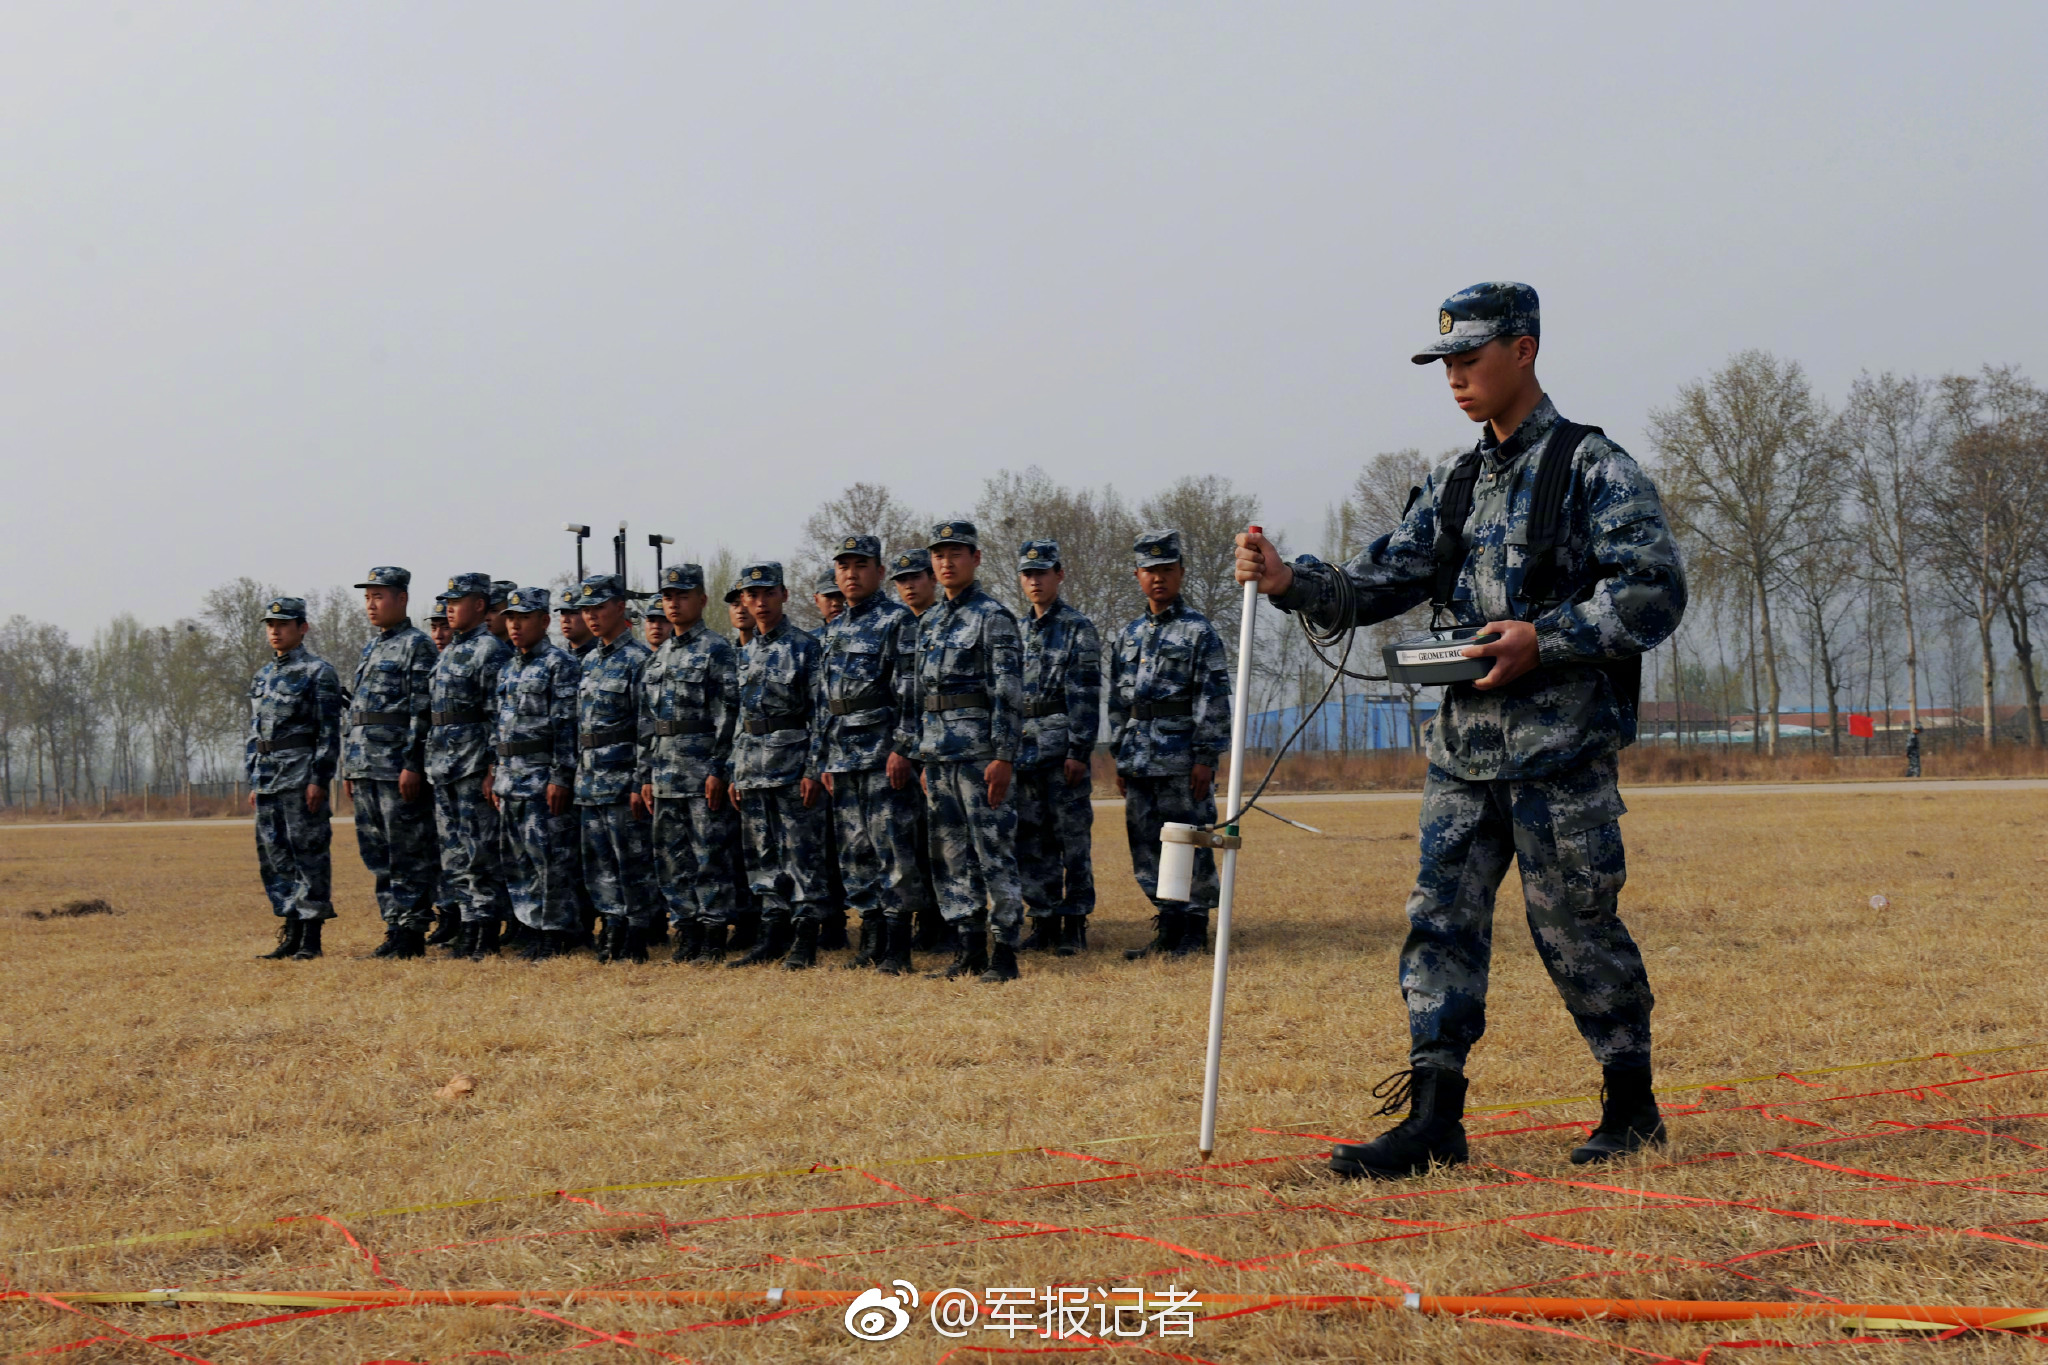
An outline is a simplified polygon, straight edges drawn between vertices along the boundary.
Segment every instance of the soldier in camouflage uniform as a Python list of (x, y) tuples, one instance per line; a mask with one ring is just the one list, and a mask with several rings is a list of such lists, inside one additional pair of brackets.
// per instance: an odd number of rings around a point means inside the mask
[[(825, 825), (827, 840), (826, 863), (829, 875), (829, 888), (825, 914), (821, 925), (819, 947), (828, 951), (848, 947), (847, 922), (848, 893), (843, 879), (842, 854), (836, 818), (829, 810)], [(825, 630), (847, 608), (847, 600), (836, 580), (836, 568), (828, 566), (819, 575), (813, 595), (813, 604), (820, 617), (820, 628), (815, 634), (822, 642)]]
[(330, 664), (305, 650), (306, 608), (302, 598), (282, 597), (271, 600), (262, 619), (274, 658), (259, 669), (249, 687), (250, 719), (244, 754), (262, 883), (280, 923), (277, 945), (263, 958), (311, 960), (321, 955), (321, 924), (334, 916), (331, 900), (331, 806), (329, 792), (340, 755), (340, 719), (344, 704), (338, 676)]
[[(922, 797), (922, 769), (912, 752), (909, 756), (921, 794), (916, 803), (916, 876), (904, 886), (910, 900), (913, 926), (912, 949), (916, 951), (948, 950), (956, 947), (954, 932), (939, 910), (932, 867), (928, 808)], [(901, 625), (903, 637), (897, 650), (903, 658), (914, 661), (917, 657), (917, 621), (936, 601), (937, 586), (928, 549), (918, 547), (900, 552), (888, 565), (890, 584), (910, 616)]]
[(750, 952), (728, 965), (741, 968), (787, 955), (786, 966), (798, 970), (813, 966), (829, 893), (825, 791), (817, 781), (812, 744), (815, 677), (821, 653), (818, 641), (783, 615), (788, 596), (779, 562), (758, 560), (741, 571), (742, 601), (758, 629), (741, 662), (739, 732), (734, 741), (733, 782), (740, 791), (740, 816), (750, 883), (762, 915), (762, 937)]
[(641, 779), (643, 799), (652, 811), (652, 845), (658, 861), (659, 885), (676, 932), (675, 962), (724, 960), (728, 927), (735, 910), (733, 857), (738, 819), (728, 796), (733, 739), (738, 710), (737, 654), (728, 640), (708, 628), (702, 617), (708, 603), (701, 565), (685, 563), (665, 566), (659, 583), (667, 622), (673, 631), (643, 671), (640, 708), (642, 728)]
[(1013, 802), (1017, 808), (1017, 860), (1026, 913), (1037, 923), (1020, 949), (1050, 949), (1060, 956), (1074, 956), (1085, 944), (1085, 923), (1096, 902), (1092, 871), (1092, 787), (1090, 761), (1098, 728), (1102, 685), (1099, 635), (1092, 621), (1058, 596), (1065, 572), (1055, 540), (1030, 540), (1021, 545), (1017, 571), (1031, 610), (1022, 627), (1022, 719)]
[[(437, 921), (425, 941), (428, 948), (452, 943), (462, 936), (462, 916), (464, 897), (452, 881), (442, 876), (438, 821), (429, 826), (433, 841), (431, 855), (434, 872), (434, 886), (431, 899)], [(425, 628), (438, 654), (446, 650), (453, 637), (447, 614), (446, 593), (435, 596), (433, 609), (427, 615)], [(438, 809), (431, 783), (425, 799), (431, 809)]]
[[(1448, 299), (1438, 313), (1439, 339), (1413, 359), (1444, 362), (1453, 394), (1470, 420), (1484, 422), (1462, 541), (1443, 535), (1451, 615), (1501, 638), (1463, 653), (1495, 661), (1485, 678), (1450, 685), (1427, 732), (1429, 766), (1421, 820), (1420, 867), (1399, 974), (1411, 1024), (1411, 1066), (1382, 1113), (1410, 1100), (1409, 1117), (1372, 1143), (1339, 1147), (1331, 1164), (1340, 1175), (1397, 1178), (1466, 1159), (1464, 1060), (1483, 1032), (1495, 891), (1511, 860), (1519, 861), (1528, 921), (1542, 961), (1604, 1073), (1602, 1122), (1571, 1155), (1573, 1163), (1600, 1161), (1665, 1140), (1650, 1073), (1652, 995), (1641, 955), (1617, 914), (1625, 874), (1616, 774), (1619, 750), (1634, 739), (1635, 687), (1629, 670), (1677, 628), (1688, 596), (1680, 560), (1654, 483), (1626, 452), (1595, 429), (1579, 428), (1558, 526), (1562, 543), (1544, 555), (1530, 551), (1534, 477), (1554, 434), (1572, 435), (1534, 375), (1540, 321), (1535, 291), (1524, 284), (1479, 284)], [(1433, 596), (1441, 503), (1459, 460), (1438, 465), (1412, 499), (1401, 524), (1339, 570), (1305, 556), (1288, 567), (1261, 536), (1240, 536), (1236, 576), (1326, 627), (1357, 627), (1390, 618)], [(1353, 595), (1348, 619), (1340, 619), (1339, 573)]]
[(835, 568), (829, 567), (821, 571), (813, 596), (814, 605), (819, 614), (822, 626), (829, 626), (836, 617), (847, 608), (848, 602), (843, 590), (837, 581)]
[(941, 911), (959, 936), (958, 957), (940, 976), (950, 979), (973, 974), (988, 982), (1013, 981), (1023, 906), (1015, 855), (1016, 809), (1009, 800), (1019, 737), (1021, 653), (1016, 617), (974, 581), (981, 557), (974, 523), (957, 518), (937, 525), (930, 547), (935, 578), (946, 593), (917, 621), (916, 668), (904, 672), (898, 745), (923, 764), (934, 876)]
[[(746, 864), (744, 835), (738, 817), (739, 795), (728, 786), (727, 799), (735, 814), (732, 830), (734, 839), (730, 859), (735, 878), (735, 898), (731, 934), (727, 947), (729, 952), (742, 955), (752, 950), (760, 940), (761, 908), (753, 894)], [(754, 622), (741, 600), (742, 583), (737, 574), (723, 597), (732, 634), (736, 669), (744, 672), (746, 648), (754, 637)]]
[(453, 633), (448, 621), (445, 595), (436, 595), (433, 608), (427, 616), (425, 628), (437, 652), (445, 650), (451, 639)]
[(499, 671), (492, 702), (491, 767), (486, 774), (486, 790), (499, 815), (504, 836), (505, 874), (512, 911), (527, 931), (518, 955), (529, 962), (574, 952), (584, 934), (579, 896), (581, 829), (573, 794), (578, 765), (577, 716), (582, 667), (577, 658), (548, 639), (550, 592), (541, 588), (514, 588), (508, 595), (504, 614), (512, 652)]
[(371, 875), (387, 934), (374, 956), (404, 958), (422, 956), (436, 882), (434, 820), (425, 774), (434, 651), (430, 638), (407, 617), (410, 571), (394, 566), (378, 566), (357, 587), (364, 591), (367, 616), (380, 633), (365, 645), (354, 676), (352, 709), (347, 713), (342, 773), (355, 807), (355, 828), (360, 852)]
[(1148, 610), (1120, 631), (1111, 661), (1109, 725), (1133, 866), (1139, 886), (1155, 906), (1155, 938), (1145, 947), (1126, 951), (1127, 960), (1156, 955), (1181, 957), (1205, 948), (1208, 912), (1218, 903), (1218, 885), (1213, 851), (1197, 847), (1190, 899), (1185, 903), (1163, 900), (1156, 894), (1161, 829), (1168, 822), (1210, 826), (1216, 819), (1213, 783), (1219, 754), (1230, 742), (1230, 685), (1222, 642), (1212, 624), (1180, 597), (1185, 575), (1179, 532), (1157, 528), (1141, 534), (1134, 547), (1137, 579)]
[(427, 776), (433, 784), (442, 885), (460, 899), (462, 932), (452, 947), (453, 956), (478, 960), (498, 950), (499, 921), (510, 907), (503, 883), (501, 832), (497, 809), (488, 798), (484, 774), (490, 765), (494, 699), (500, 670), (512, 651), (487, 629), (491, 580), (483, 573), (464, 573), (449, 579), (445, 595), (452, 640), (438, 657), (432, 677)]
[(877, 965), (888, 975), (910, 970), (911, 916), (916, 898), (908, 889), (917, 876), (916, 772), (897, 744), (898, 673), (905, 667), (904, 625), (914, 618), (884, 591), (880, 541), (872, 535), (851, 535), (834, 547), (834, 560), (843, 607), (822, 632), (823, 660), (816, 674), (814, 757), (829, 794), (838, 863), (848, 904), (860, 913), (860, 941), (849, 968)]
[(640, 683), (650, 653), (629, 629), (625, 585), (616, 575), (589, 575), (575, 598), (599, 644), (584, 659), (579, 691), (578, 738), (580, 756), (575, 795), (581, 824), (583, 873), (602, 926), (598, 947), (599, 961), (647, 961), (647, 945), (661, 910), (637, 780)]
[(511, 580), (490, 580), (489, 603), (486, 626), (491, 635), (510, 648), (509, 630), (505, 618), (510, 595), (519, 586)]
[[(564, 590), (562, 603), (556, 610), (563, 649), (577, 661), (580, 673), (581, 663), (598, 645), (598, 640), (585, 621), (582, 611), (575, 604), (582, 590), (579, 584)], [(580, 833), (577, 845), (571, 855), (576, 865), (575, 893), (580, 917), (580, 947), (595, 947), (593, 933), (598, 918), (581, 865)]]

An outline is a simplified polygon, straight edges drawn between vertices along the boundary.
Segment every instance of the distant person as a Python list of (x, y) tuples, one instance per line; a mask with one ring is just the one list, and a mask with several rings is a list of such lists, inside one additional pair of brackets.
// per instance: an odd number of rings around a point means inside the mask
[(354, 678), (352, 710), (348, 713), (342, 772), (354, 804), (356, 838), (388, 931), (373, 956), (404, 959), (422, 956), (438, 878), (435, 816), (425, 775), (435, 651), (429, 636), (411, 623), (408, 613), (410, 571), (397, 566), (377, 566), (356, 587), (364, 592), (366, 616), (379, 633), (365, 644)]
[(1065, 574), (1057, 541), (1041, 539), (1023, 542), (1018, 557), (1019, 582), (1030, 608), (1022, 623), (1021, 726), (1013, 800), (1017, 808), (1017, 856), (1025, 913), (1035, 926), (1019, 950), (1049, 949), (1059, 956), (1074, 956), (1086, 945), (1086, 921), (1097, 900), (1092, 872), (1092, 754), (1099, 725), (1103, 678), (1099, 632), (1092, 621), (1060, 596)]
[(262, 958), (309, 960), (321, 956), (321, 925), (335, 914), (331, 899), (331, 785), (340, 756), (343, 695), (335, 668), (303, 648), (309, 628), (303, 599), (280, 596), (269, 603), (262, 619), (273, 657), (258, 670), (249, 688), (250, 712), (245, 759), (262, 885), (280, 922), (277, 945)]
[(451, 945), (451, 957), (480, 960), (499, 951), (501, 924), (514, 913), (504, 879), (501, 821), (497, 804), (490, 799), (486, 777), (491, 766), (496, 688), (500, 673), (513, 649), (489, 630), (491, 580), (484, 573), (463, 573), (448, 579), (445, 597), (452, 642), (439, 654), (433, 674), (426, 776), (431, 780), (440, 853), (441, 888), (459, 902), (460, 930)]
[(581, 875), (579, 814), (573, 798), (579, 758), (577, 717), (582, 666), (575, 656), (548, 639), (550, 590), (528, 587), (511, 590), (503, 613), (512, 652), (500, 669), (492, 699), (491, 767), (486, 774), (486, 791), (500, 816), (504, 833), (505, 877), (513, 913), (528, 933), (517, 954), (528, 962), (574, 953), (586, 933)]
[[(916, 951), (934, 951), (952, 946), (953, 932), (939, 911), (932, 869), (928, 810), (922, 794), (922, 768), (912, 752), (909, 756), (918, 786), (918, 798), (915, 802), (917, 872), (905, 891), (911, 899), (912, 931), (911, 948)], [(890, 563), (887, 576), (899, 600), (911, 615), (903, 624), (899, 652), (912, 667), (917, 656), (917, 621), (933, 604), (938, 593), (929, 550), (918, 546), (898, 553)]]
[[(1331, 1168), (1342, 1176), (1392, 1179), (1467, 1160), (1465, 1058), (1484, 1030), (1495, 892), (1512, 858), (1519, 861), (1530, 929), (1545, 967), (1604, 1072), (1602, 1117), (1596, 1131), (1570, 1154), (1574, 1164), (1600, 1162), (1666, 1139), (1652, 1090), (1650, 1014), (1654, 1002), (1641, 954), (1616, 913), (1625, 874), (1617, 783), (1618, 750), (1634, 740), (1640, 657), (1676, 630), (1688, 598), (1680, 558), (1653, 482), (1627, 453), (1596, 430), (1566, 423), (1536, 378), (1540, 315), (1536, 291), (1523, 283), (1486, 283), (1455, 293), (1437, 313), (1437, 336), (1412, 359), (1444, 362), (1452, 396), (1467, 419), (1485, 424), (1475, 450), (1438, 466), (1412, 496), (1402, 523), (1340, 569), (1304, 555), (1288, 566), (1262, 534), (1239, 535), (1235, 577), (1328, 629), (1368, 626), (1432, 600), (1460, 626), (1482, 626), (1500, 639), (1462, 652), (1495, 661), (1485, 678), (1449, 686), (1429, 729), (1418, 882), (1406, 906), (1411, 927), (1400, 958), (1400, 981), (1410, 1017), (1412, 1069), (1389, 1078), (1382, 1115), (1410, 1106), (1404, 1121), (1370, 1143), (1337, 1147)], [(1569, 458), (1555, 549), (1532, 548), (1532, 494), (1542, 460)], [(1339, 611), (1341, 574), (1353, 599), (1348, 615)]]
[(489, 600), (486, 627), (491, 634), (510, 649), (511, 645), (508, 627), (505, 617), (510, 595), (519, 586), (512, 580), (492, 580), (490, 584)]
[(578, 705), (579, 764), (574, 791), (582, 837), (582, 871), (601, 928), (596, 954), (600, 962), (645, 962), (661, 907), (638, 778), (640, 683), (650, 652), (631, 632), (625, 583), (617, 574), (586, 576), (575, 599), (599, 645), (583, 656)]
[(1922, 750), (1921, 739), (1922, 729), (1918, 725), (1912, 729), (1906, 749), (1906, 777), (1917, 778), (1921, 776), (1921, 766)]
[(437, 652), (446, 649), (454, 633), (448, 622), (446, 596), (436, 596), (433, 608), (426, 618), (426, 630)]
[(848, 605), (847, 598), (836, 580), (836, 570), (829, 566), (821, 572), (813, 596), (813, 602), (823, 625), (829, 625)]

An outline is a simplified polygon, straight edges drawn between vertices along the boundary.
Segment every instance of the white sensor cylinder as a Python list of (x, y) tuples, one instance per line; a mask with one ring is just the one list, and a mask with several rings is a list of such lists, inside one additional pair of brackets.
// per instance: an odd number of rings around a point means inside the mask
[(1167, 822), (1162, 829), (1156, 896), (1161, 901), (1186, 901), (1191, 898), (1194, 868), (1195, 846), (1189, 839), (1197, 828), (1190, 824)]

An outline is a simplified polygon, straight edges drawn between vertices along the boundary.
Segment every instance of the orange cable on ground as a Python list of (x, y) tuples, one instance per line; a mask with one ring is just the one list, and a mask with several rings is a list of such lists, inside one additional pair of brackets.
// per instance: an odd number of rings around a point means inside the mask
[[(1414, 1311), (1444, 1317), (1484, 1314), (1552, 1320), (1602, 1319), (1662, 1322), (1715, 1322), (1760, 1319), (1842, 1319), (1868, 1327), (1884, 1326), (2013, 1329), (2048, 1326), (2048, 1310), (2018, 1307), (1790, 1302), (1408, 1295), (1312, 1295), (1202, 1294), (1196, 1302), (1202, 1309), (1225, 1308), (1224, 1317), (1277, 1309)], [(328, 1307), (343, 1305), (483, 1307), (612, 1302), (676, 1306), (720, 1305), (761, 1302), (773, 1307), (834, 1306), (851, 1303), (859, 1294), (854, 1290), (769, 1289), (765, 1290), (363, 1290), (295, 1291), (275, 1294), (168, 1290), (117, 1292), (67, 1291), (0, 1291), (0, 1299), (55, 1300), (67, 1305), (212, 1303), (257, 1306)]]

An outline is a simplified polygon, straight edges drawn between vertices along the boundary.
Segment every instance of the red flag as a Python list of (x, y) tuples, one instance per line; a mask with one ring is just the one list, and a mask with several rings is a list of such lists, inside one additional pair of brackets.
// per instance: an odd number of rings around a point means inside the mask
[(1851, 713), (1849, 717), (1849, 732), (1852, 737), (1873, 738), (1875, 732), (1873, 718), (1869, 715)]

